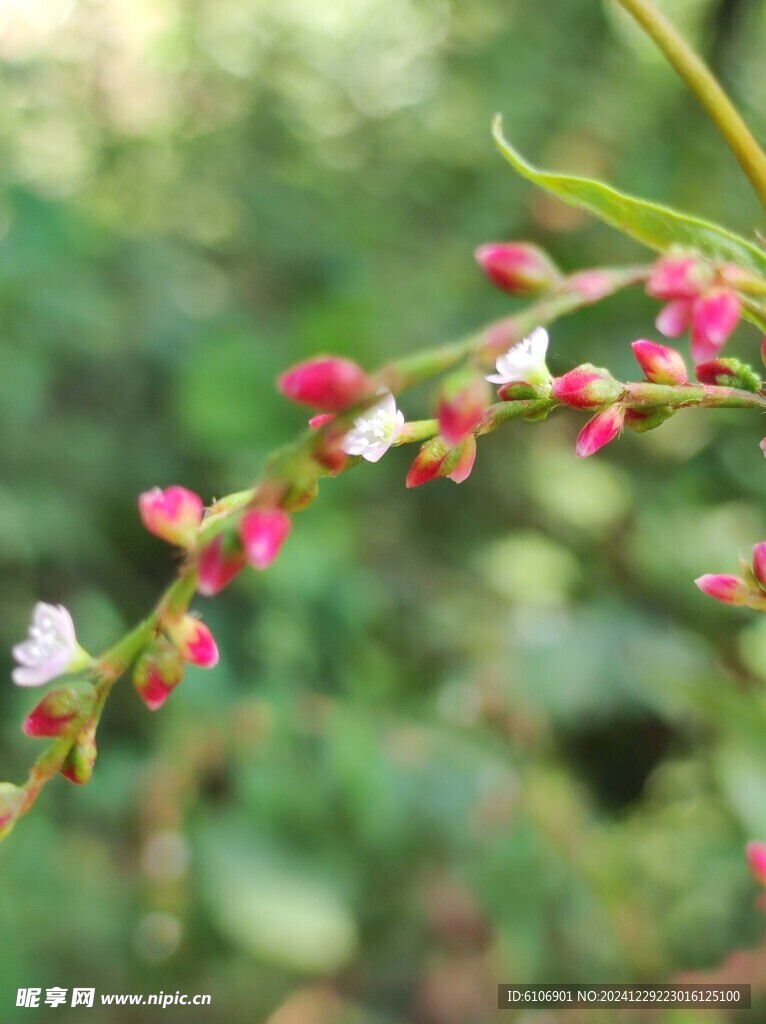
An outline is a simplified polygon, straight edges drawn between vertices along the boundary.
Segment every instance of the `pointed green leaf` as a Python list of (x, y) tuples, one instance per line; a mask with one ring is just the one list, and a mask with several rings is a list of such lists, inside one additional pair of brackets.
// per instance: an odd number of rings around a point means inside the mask
[[(500, 151), (519, 174), (537, 185), (550, 191), (567, 203), (587, 210), (607, 223), (651, 248), (662, 252), (675, 247), (697, 252), (715, 262), (728, 262), (761, 276), (766, 276), (766, 252), (744, 238), (712, 223), (683, 214), (672, 209), (624, 194), (596, 180), (542, 171), (527, 163), (503, 136), (501, 118), (497, 116), (493, 125), (493, 136)], [(755, 310), (748, 309), (746, 316), (753, 312), (753, 320), (757, 323)]]

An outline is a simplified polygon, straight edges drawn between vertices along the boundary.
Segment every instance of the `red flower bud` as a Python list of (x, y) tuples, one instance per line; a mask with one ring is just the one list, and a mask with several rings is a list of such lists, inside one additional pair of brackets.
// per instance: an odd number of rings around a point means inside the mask
[(454, 446), (461, 444), (481, 422), (486, 407), (490, 400), (490, 390), (486, 380), (472, 372), (459, 371), (445, 381), (439, 398), (438, 415), (440, 433), (449, 445)]
[(138, 501), (141, 518), (146, 529), (167, 542), (184, 547), (191, 547), (195, 544), (196, 534), (203, 517), (204, 509), (203, 501), (199, 496), (183, 487), (175, 485), (163, 490), (157, 487), (140, 495)]
[(245, 566), (247, 561), (237, 535), (232, 532), (217, 535), (198, 555), (198, 592), (205, 596), (213, 596), (222, 590)]
[(79, 734), (76, 742), (70, 750), (62, 767), (59, 772), (71, 782), (78, 785), (82, 785), (88, 782), (92, 776), (97, 754), (97, 747), (95, 735), (95, 722)]
[(490, 281), (503, 290), (516, 296), (529, 296), (550, 290), (563, 280), (561, 273), (544, 251), (537, 246), (526, 242), (516, 243), (488, 243), (476, 249), (475, 258)]
[(730, 387), (755, 393), (759, 390), (761, 384), (760, 379), (750, 366), (732, 358), (716, 358), (695, 366), (695, 375), (702, 384)]
[(424, 443), (414, 461), (406, 479), (406, 488), (419, 486), (439, 477), (446, 477), (460, 484), (470, 475), (476, 455), (476, 441), (474, 435), (470, 435), (461, 445), (453, 447), (447, 444), (440, 435)]
[(320, 357), (308, 360), (289, 369), (279, 378), (278, 387), (282, 394), (296, 402), (329, 411), (340, 411), (356, 404), (371, 393), (371, 382), (364, 370), (354, 362), (340, 357)]
[(26, 735), (30, 737), (44, 737), (49, 738), (61, 736), (75, 720), (87, 714), (95, 701), (95, 692), (90, 688), (67, 686), (48, 692), (26, 719), (23, 728)]
[(714, 358), (736, 327), (741, 317), (741, 302), (735, 293), (719, 288), (710, 290), (695, 302), (692, 313), (692, 353), (695, 363), (701, 362)]
[(738, 606), (747, 604), (750, 596), (749, 588), (744, 580), (737, 576), (725, 574), (708, 574), (700, 577), (694, 581), (697, 587), (705, 594), (712, 597), (721, 602)]
[(581, 458), (588, 457), (613, 440), (619, 435), (623, 425), (624, 411), (620, 405), (613, 405), (598, 413), (583, 427), (578, 436), (576, 444), (576, 455)]
[(163, 704), (171, 692), (182, 681), (184, 668), (181, 654), (175, 646), (164, 638), (160, 638), (138, 659), (133, 674), (133, 682), (141, 698), (151, 710), (156, 710)]
[(766, 886), (766, 843), (758, 841), (752, 841), (746, 844), (745, 851), (746, 857), (750, 871), (756, 881), (762, 886)]
[(642, 339), (632, 343), (633, 352), (646, 377), (650, 382), (666, 385), (679, 385), (687, 382), (687, 373), (683, 358), (677, 351), (669, 347), (657, 344), (649, 340)]
[(765, 367), (766, 365), (766, 338), (765, 336), (761, 344), (760, 353), (762, 362)]
[(595, 367), (589, 364), (583, 364), (564, 375), (553, 380), (550, 393), (556, 400), (574, 408), (585, 410), (596, 409), (615, 401), (622, 394), (623, 386), (613, 378), (609, 371)]
[(291, 519), (282, 508), (256, 508), (247, 512), (241, 521), (239, 530), (246, 557), (251, 566), (259, 570), (265, 570), (273, 562), (290, 533), (292, 526)]
[(760, 586), (766, 589), (766, 542), (761, 542), (754, 546), (752, 564), (754, 577)]
[(309, 419), (309, 428), (313, 430), (317, 430), (336, 419), (336, 414), (332, 413), (320, 413)]
[(166, 623), (167, 632), (172, 642), (176, 647), (184, 661), (205, 668), (210, 668), (215, 666), (220, 658), (216, 643), (211, 632), (206, 625), (197, 618), (191, 615), (184, 615), (179, 618), (169, 619)]
[(646, 286), (647, 295), (663, 300), (694, 299), (712, 282), (713, 274), (712, 268), (694, 256), (678, 255), (667, 255), (659, 258), (656, 262)]

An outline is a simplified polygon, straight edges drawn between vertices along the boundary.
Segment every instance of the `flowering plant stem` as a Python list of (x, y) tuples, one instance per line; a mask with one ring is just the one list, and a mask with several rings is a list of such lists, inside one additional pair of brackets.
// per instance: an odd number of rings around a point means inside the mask
[(736, 108), (703, 60), (693, 50), (668, 18), (649, 0), (616, 0), (620, 5), (631, 14), (657, 45), (688, 87), (695, 95), (727, 143), (766, 209), (766, 156)]

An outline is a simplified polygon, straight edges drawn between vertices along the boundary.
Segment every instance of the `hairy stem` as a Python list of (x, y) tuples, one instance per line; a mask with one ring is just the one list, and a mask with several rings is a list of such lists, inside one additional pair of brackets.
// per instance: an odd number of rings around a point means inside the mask
[(650, 0), (616, 0), (620, 5), (631, 14), (653, 40), (701, 104), (727, 143), (766, 209), (766, 156), (743, 119), (705, 62), (698, 56), (671, 22)]

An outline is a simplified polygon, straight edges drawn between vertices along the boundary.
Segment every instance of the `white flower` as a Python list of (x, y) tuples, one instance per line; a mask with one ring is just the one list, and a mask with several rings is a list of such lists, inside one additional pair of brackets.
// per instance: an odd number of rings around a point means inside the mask
[(486, 377), (490, 383), (501, 385), (514, 382), (523, 382), (533, 385), (547, 385), (551, 378), (545, 362), (549, 338), (545, 329), (538, 327), (526, 338), (512, 347), (496, 361), (497, 373)]
[(354, 426), (346, 435), (343, 441), (343, 449), (348, 455), (360, 456), (370, 462), (378, 462), (396, 440), (404, 425), (404, 414), (397, 409), (394, 397), (389, 391), (383, 391), (380, 398), (354, 421)]
[(70, 614), (64, 607), (39, 602), (35, 605), (27, 639), (13, 648), (13, 655), (20, 667), (14, 669), (12, 675), (14, 683), (21, 686), (35, 686), (42, 685), (63, 674), (84, 666), (89, 659), (76, 640), (74, 625)]

